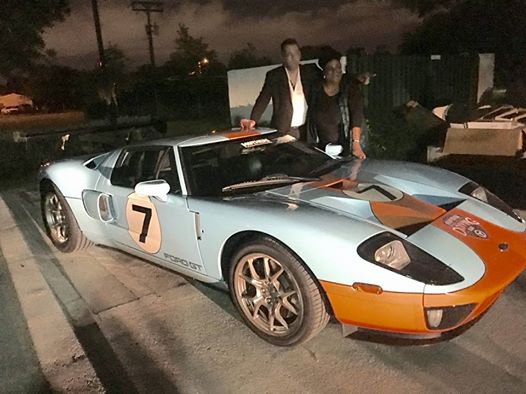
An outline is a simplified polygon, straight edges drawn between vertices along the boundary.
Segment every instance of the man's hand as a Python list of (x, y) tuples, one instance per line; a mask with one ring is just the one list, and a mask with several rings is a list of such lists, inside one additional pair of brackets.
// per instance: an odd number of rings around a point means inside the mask
[(240, 124), (242, 130), (253, 130), (255, 127), (256, 123), (254, 120), (250, 119), (241, 119)]

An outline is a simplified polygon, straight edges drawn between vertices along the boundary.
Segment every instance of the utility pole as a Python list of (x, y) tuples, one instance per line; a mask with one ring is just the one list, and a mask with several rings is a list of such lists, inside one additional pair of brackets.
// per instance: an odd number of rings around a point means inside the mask
[(96, 35), (98, 47), (99, 57), (99, 66), (103, 73), (106, 65), (103, 41), (102, 37), (100, 21), (98, 7), (98, 0), (92, 0), (92, 8), (94, 20)]
[(155, 1), (143, 0), (141, 1), (132, 1), (131, 4), (132, 10), (138, 12), (145, 12), (147, 17), (147, 24), (145, 25), (146, 33), (148, 38), (149, 46), (150, 61), (151, 65), (155, 68), (155, 61), (153, 41), (153, 33), (157, 34), (157, 24), (152, 25), (151, 20), (151, 13), (163, 13), (163, 1)]
[(146, 33), (148, 38), (150, 59), (153, 83), (154, 103), (154, 116), (157, 116), (159, 111), (159, 101), (157, 91), (157, 78), (155, 70), (156, 69), (153, 41), (153, 34), (158, 34), (158, 27), (156, 24), (152, 25), (151, 20), (151, 13), (163, 13), (163, 1), (139, 0), (141, 1), (132, 1), (131, 4), (132, 10), (138, 12), (145, 12), (147, 17), (147, 24), (145, 25)]
[(115, 124), (118, 118), (115, 96), (115, 86), (109, 87), (111, 82), (107, 74), (106, 65), (106, 61), (101, 29), (98, 6), (98, 0), (92, 0), (92, 8), (96, 34), (99, 56), (99, 61), (98, 63), (100, 75), (99, 87), (99, 91), (113, 92), (109, 104), (107, 101), (107, 115), (111, 124)]

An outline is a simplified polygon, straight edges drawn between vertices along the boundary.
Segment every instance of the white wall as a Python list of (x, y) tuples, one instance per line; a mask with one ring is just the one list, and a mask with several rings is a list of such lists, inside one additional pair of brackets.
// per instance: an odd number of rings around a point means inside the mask
[[(228, 80), (229, 96), (231, 120), (233, 126), (237, 126), (239, 118), (249, 118), (254, 104), (263, 86), (266, 73), (270, 70), (279, 66), (279, 64), (245, 69), (231, 70), (227, 72)], [(270, 122), (272, 111), (272, 101), (264, 113), (258, 124), (263, 125)], [(302, 64), (317, 63), (317, 58), (311, 60), (303, 61)], [(342, 66), (345, 66), (344, 59), (342, 59)]]

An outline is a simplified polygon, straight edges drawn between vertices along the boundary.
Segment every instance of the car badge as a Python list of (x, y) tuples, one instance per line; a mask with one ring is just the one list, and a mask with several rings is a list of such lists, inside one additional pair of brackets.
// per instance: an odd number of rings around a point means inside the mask
[(469, 217), (464, 217), (457, 214), (454, 214), (446, 216), (442, 219), (444, 224), (452, 228), (456, 232), (464, 236), (469, 236), (478, 238), (483, 239), (487, 239), (488, 235), (482, 227), (479, 222)]

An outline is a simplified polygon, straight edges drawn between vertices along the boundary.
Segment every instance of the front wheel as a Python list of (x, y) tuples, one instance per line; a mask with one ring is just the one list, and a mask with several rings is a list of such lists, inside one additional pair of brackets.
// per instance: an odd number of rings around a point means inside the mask
[(71, 209), (63, 196), (54, 185), (50, 185), (41, 192), (41, 208), (42, 216), (46, 232), (48, 236), (57, 249), (65, 253), (73, 252), (87, 247), (92, 244), (84, 235), (79, 227)]
[(275, 241), (269, 238), (262, 238), (243, 247), (233, 256), (229, 278), (229, 286), (233, 301), (247, 325), (259, 336), (272, 344), (280, 346), (288, 346), (297, 345), (310, 339), (324, 328), (329, 319), (321, 292), (312, 276), (291, 252)]

